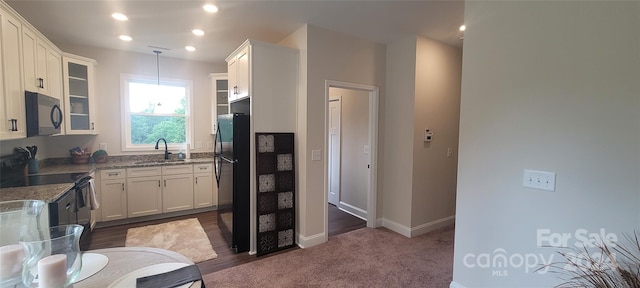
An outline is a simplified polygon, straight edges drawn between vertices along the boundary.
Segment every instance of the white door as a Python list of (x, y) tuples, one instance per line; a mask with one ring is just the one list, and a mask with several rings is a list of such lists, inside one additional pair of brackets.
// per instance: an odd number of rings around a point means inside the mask
[(338, 206), (340, 197), (340, 189), (341, 159), (340, 150), (341, 142), (340, 138), (341, 116), (341, 99), (339, 98), (330, 100), (329, 105), (329, 146), (328, 163), (329, 171), (328, 176), (329, 180), (328, 199), (328, 203)]

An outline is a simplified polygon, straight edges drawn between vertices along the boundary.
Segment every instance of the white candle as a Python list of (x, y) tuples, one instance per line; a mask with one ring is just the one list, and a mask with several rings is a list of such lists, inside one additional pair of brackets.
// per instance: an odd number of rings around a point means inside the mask
[(67, 261), (67, 256), (64, 254), (56, 254), (54, 255), (48, 256), (38, 261), (38, 280), (40, 288), (57, 288), (64, 287), (67, 280), (67, 273), (66, 275), (67, 267), (66, 263)]
[(24, 251), (22, 247), (18, 244), (13, 244), (0, 247), (0, 278), (9, 278), (17, 274), (21, 271), (24, 258)]

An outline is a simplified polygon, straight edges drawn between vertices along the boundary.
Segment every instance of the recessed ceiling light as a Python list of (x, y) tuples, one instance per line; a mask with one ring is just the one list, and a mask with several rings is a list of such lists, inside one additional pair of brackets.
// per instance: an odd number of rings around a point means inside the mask
[(210, 4), (205, 4), (203, 7), (204, 10), (210, 13), (213, 13), (218, 12), (218, 7), (216, 5)]
[(132, 37), (127, 35), (120, 35), (119, 38), (120, 40), (125, 41), (127, 42), (132, 41)]
[(192, 46), (185, 46), (185, 50), (192, 52), (196, 50), (196, 48)]
[(128, 20), (128, 17), (125, 15), (121, 13), (113, 13), (111, 16), (115, 19), (120, 21), (124, 21)]
[(466, 30), (466, 26), (465, 25), (461, 25), (459, 29), (461, 31), (465, 31)]
[(206, 33), (203, 30), (199, 29), (193, 29), (192, 32), (194, 35), (198, 36), (202, 36)]

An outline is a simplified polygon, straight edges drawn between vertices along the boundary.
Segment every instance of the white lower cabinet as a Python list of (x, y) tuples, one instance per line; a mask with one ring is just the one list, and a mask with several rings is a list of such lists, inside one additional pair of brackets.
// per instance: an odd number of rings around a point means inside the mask
[(100, 174), (100, 206), (101, 216), (100, 221), (107, 221), (127, 218), (127, 203), (126, 180), (125, 169), (114, 169), (112, 170), (102, 170)]
[(193, 199), (193, 165), (179, 165), (175, 166), (162, 166), (163, 182), (162, 192), (163, 202), (162, 210), (164, 213), (178, 211), (193, 209), (194, 202)]
[(165, 213), (193, 209), (194, 204), (193, 197), (193, 174), (183, 174), (179, 175), (173, 175), (163, 176), (164, 185), (162, 194), (163, 196), (163, 213)]
[(194, 167), (194, 208), (199, 208), (210, 207), (216, 205), (217, 199), (217, 189), (215, 189), (213, 177), (213, 164), (195, 164)]
[(213, 166), (210, 162), (201, 164), (175, 165), (100, 170), (100, 191), (101, 198), (100, 217), (99, 221), (107, 221), (153, 215), (165, 213), (217, 206), (217, 191), (214, 183)]
[(160, 167), (146, 167), (142, 168), (127, 168), (127, 194), (128, 218), (152, 215), (162, 213), (162, 190), (161, 183), (162, 179)]

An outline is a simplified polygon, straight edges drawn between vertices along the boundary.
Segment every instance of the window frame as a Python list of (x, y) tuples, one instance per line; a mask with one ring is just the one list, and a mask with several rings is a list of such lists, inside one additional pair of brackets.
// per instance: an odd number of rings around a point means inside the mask
[[(129, 102), (130, 97), (129, 92), (129, 83), (133, 82), (140, 83), (158, 83), (158, 78), (148, 76), (132, 74), (120, 74), (121, 91), (120, 95), (121, 109), (121, 150), (124, 152), (144, 152), (155, 151), (155, 143), (151, 144), (143, 144), (135, 145), (131, 143), (131, 115), (139, 115), (139, 113), (131, 113)], [(185, 123), (187, 127), (185, 127), (185, 137), (186, 143), (168, 143), (168, 150), (178, 150), (183, 148), (193, 142), (194, 133), (193, 96), (193, 81), (189, 80), (178, 79), (160, 78), (160, 85), (180, 86), (184, 87), (186, 92)], [(163, 114), (166, 116), (173, 116), (170, 114)]]

